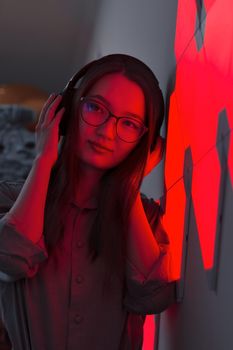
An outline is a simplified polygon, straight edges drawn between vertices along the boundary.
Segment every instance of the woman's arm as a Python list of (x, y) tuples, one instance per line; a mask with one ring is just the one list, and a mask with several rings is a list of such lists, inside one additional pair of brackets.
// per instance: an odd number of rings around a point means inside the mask
[(36, 156), (33, 162), (32, 168), (16, 201), (6, 216), (7, 222), (13, 224), (17, 229), (21, 233), (34, 243), (38, 242), (43, 232), (44, 220), (44, 212), (46, 200), (49, 181), (52, 168), (56, 161), (58, 156), (58, 145), (59, 139), (58, 131), (59, 123), (64, 112), (64, 108), (62, 109), (56, 114), (56, 110), (63, 97), (52, 94), (42, 109), (38, 123), (36, 127)]
[(6, 215), (7, 221), (10, 224), (14, 225), (19, 232), (29, 239), (34, 243), (37, 243), (40, 239), (43, 231), (44, 219), (44, 212), (47, 193), (50, 175), (52, 167), (46, 158), (40, 157), (36, 157), (33, 162), (33, 165), (27, 178), (14, 204)]
[(160, 249), (155, 239), (146, 215), (143, 206), (139, 192), (130, 214), (130, 223), (128, 239), (127, 248), (127, 252), (129, 261), (133, 263), (136, 267), (144, 276), (148, 276), (155, 262), (159, 258), (160, 254)]
[(1, 318), (0, 321), (0, 349), (3, 350), (11, 350), (12, 348), (12, 346), (7, 332), (3, 324)]
[[(149, 199), (142, 194), (141, 200), (137, 199), (138, 203), (134, 206), (134, 213), (132, 210), (132, 217), (134, 228), (131, 225), (130, 237), (128, 251), (129, 258), (126, 267), (126, 279), (127, 287), (123, 302), (124, 307), (131, 312), (144, 315), (149, 314), (157, 314), (163, 311), (176, 302), (176, 281), (172, 278), (171, 271), (171, 255), (169, 238), (162, 224), (162, 217), (159, 205), (155, 203), (153, 199)], [(143, 227), (142, 218), (148, 221)], [(151, 230), (147, 230), (147, 223), (149, 223)], [(143, 216), (142, 209), (147, 216)], [(134, 220), (133, 212), (137, 219)], [(157, 247), (159, 256), (156, 255)], [(137, 205), (140, 209), (137, 210)], [(152, 239), (150, 233), (152, 233)]]
[(15, 223), (9, 224), (8, 221), (8, 217), (11, 208), (15, 202), (21, 191), (25, 181), (0, 181), (0, 281), (10, 283), (18, 280), (22, 278), (28, 278), (32, 277), (37, 273), (40, 263), (46, 260), (48, 256), (46, 248), (44, 244), (44, 237), (42, 234), (40, 239), (35, 243), (24, 234), (22, 229), (17, 227)]

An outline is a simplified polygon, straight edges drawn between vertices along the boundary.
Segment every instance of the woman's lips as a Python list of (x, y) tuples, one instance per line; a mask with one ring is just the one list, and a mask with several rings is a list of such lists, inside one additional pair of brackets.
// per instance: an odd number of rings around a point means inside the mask
[(97, 144), (90, 141), (88, 141), (92, 149), (97, 152), (100, 153), (113, 152), (110, 150), (106, 149), (102, 147)]

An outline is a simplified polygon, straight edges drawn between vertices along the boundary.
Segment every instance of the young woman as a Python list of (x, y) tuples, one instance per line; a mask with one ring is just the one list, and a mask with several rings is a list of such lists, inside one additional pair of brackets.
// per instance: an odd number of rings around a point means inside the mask
[(144, 315), (161, 312), (174, 302), (174, 283), (169, 280), (169, 241), (161, 223), (161, 212), (158, 204), (139, 192), (143, 178), (158, 164), (162, 157), (163, 143), (159, 134), (164, 115), (164, 103), (157, 79), (149, 68), (141, 61), (131, 56), (120, 54), (112, 54), (92, 62), (86, 66), (76, 87), (65, 89), (63, 94), (52, 94), (43, 108), (36, 129), (36, 156), (26, 182), (0, 182), (0, 205), (2, 216), (0, 223), (0, 304), (3, 323), (14, 350), (138, 350), (142, 348)]

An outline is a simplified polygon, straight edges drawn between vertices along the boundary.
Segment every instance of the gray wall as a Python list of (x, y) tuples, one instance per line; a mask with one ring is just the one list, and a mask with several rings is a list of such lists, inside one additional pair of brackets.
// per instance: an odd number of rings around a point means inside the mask
[(31, 84), (41, 88), (48, 92), (61, 91), (72, 74), (84, 64), (87, 50), (91, 41), (92, 35), (95, 25), (95, 19), (98, 13), (100, 6), (101, 0), (43, 0), (39, 1), (23, 0), (1, 0), (0, 5), (0, 84), (19, 83)]

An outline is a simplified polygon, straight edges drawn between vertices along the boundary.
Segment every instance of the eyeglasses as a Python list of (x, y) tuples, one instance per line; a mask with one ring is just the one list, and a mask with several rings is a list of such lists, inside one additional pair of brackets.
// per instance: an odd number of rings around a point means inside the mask
[(148, 130), (146, 126), (135, 118), (131, 117), (119, 117), (110, 112), (108, 108), (103, 104), (93, 98), (89, 97), (81, 97), (80, 101), (81, 101), (80, 107), (81, 117), (83, 121), (92, 126), (96, 127), (102, 125), (107, 122), (107, 121), (111, 116), (117, 119), (116, 126), (116, 131), (119, 138), (124, 141), (130, 143), (135, 142), (143, 136)]

